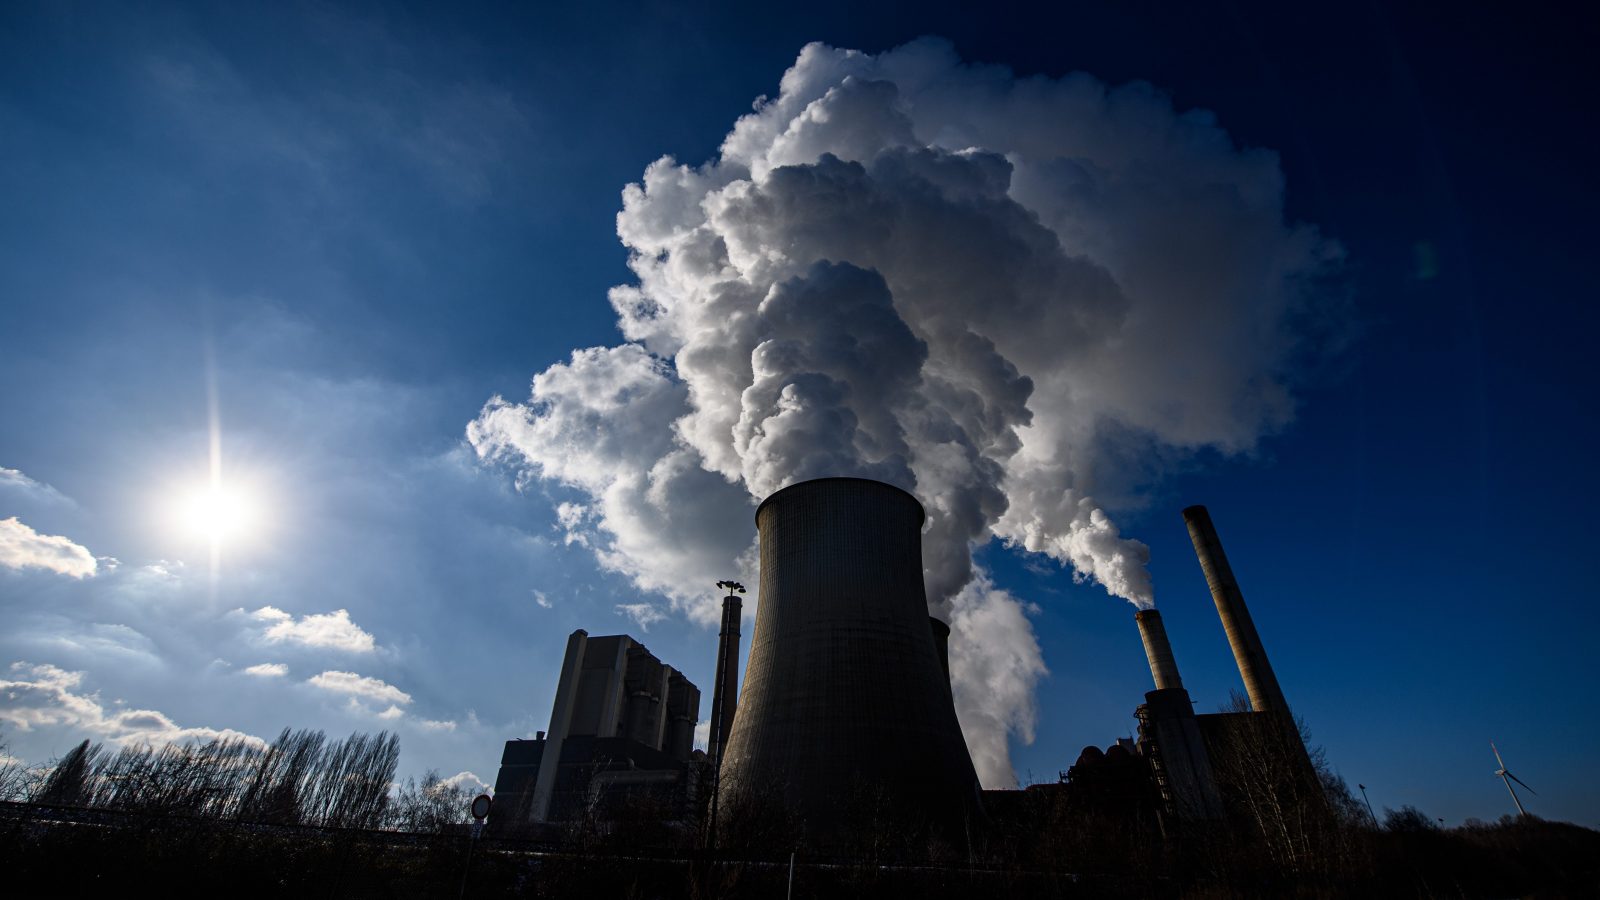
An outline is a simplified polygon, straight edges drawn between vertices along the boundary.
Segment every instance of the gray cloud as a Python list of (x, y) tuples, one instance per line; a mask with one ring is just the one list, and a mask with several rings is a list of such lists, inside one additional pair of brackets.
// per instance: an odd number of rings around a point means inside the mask
[(180, 727), (165, 713), (146, 709), (106, 709), (96, 694), (81, 692), (84, 672), (64, 670), (53, 665), (16, 662), (10, 666), (11, 678), (0, 678), (0, 722), (24, 732), (41, 728), (60, 727), (118, 744), (152, 744), (220, 738), (241, 738), (264, 747), (260, 738), (232, 730), (201, 727)]

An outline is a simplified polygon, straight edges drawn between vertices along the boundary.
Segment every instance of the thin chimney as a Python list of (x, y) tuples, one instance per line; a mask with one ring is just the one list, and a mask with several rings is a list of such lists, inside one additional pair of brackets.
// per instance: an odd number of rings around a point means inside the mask
[(1182, 511), (1190, 535), (1246, 688), (1252, 708), (1258, 712), (1274, 711), (1287, 714), (1288, 707), (1207, 510), (1204, 506), (1191, 506)]
[(1155, 608), (1136, 611), (1135, 616), (1157, 690), (1179, 689), (1183, 687), (1160, 613)]
[(723, 601), (723, 611), (714, 680), (707, 754), (716, 763), (720, 764), (721, 756), (732, 728), (737, 702), (737, 689), (742, 601), (731, 588)]

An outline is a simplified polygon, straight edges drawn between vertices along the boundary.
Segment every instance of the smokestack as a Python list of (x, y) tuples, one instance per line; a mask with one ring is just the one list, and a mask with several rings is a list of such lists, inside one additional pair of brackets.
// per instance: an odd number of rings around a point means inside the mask
[(776, 799), (824, 842), (862, 797), (871, 797), (904, 824), (925, 823), (958, 837), (967, 821), (980, 815), (978, 782), (957, 718), (929, 619), (921, 563), (923, 508), (909, 493), (887, 484), (859, 478), (826, 478), (794, 484), (769, 496), (755, 512), (760, 538), (760, 598), (742, 698), (721, 769), (723, 804), (751, 803), (758, 810)]
[(723, 610), (713, 688), (713, 695), (707, 753), (714, 762), (719, 763), (733, 725), (737, 701), (737, 667), (741, 635), (742, 600), (731, 589), (723, 601)]
[(1191, 821), (1218, 819), (1224, 814), (1205, 743), (1194, 714), (1192, 701), (1182, 684), (1160, 613), (1152, 608), (1136, 611), (1135, 617), (1157, 689), (1145, 694), (1146, 701), (1135, 714), (1140, 720), (1140, 739), (1153, 770), (1164, 802), (1181, 819)]
[(1245, 685), (1252, 708), (1258, 712), (1274, 711), (1288, 713), (1287, 705), (1209, 515), (1205, 507), (1197, 505), (1186, 508), (1182, 513)]
[(1183, 687), (1160, 613), (1152, 608), (1136, 611), (1135, 616), (1157, 690), (1179, 689)]

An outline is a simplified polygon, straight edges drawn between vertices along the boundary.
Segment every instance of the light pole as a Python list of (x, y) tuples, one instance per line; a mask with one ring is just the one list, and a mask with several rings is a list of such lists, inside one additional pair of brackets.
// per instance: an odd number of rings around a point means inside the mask
[(1371, 818), (1375, 827), (1378, 827), (1378, 822), (1367, 795), (1366, 789), (1364, 785), (1358, 783), (1358, 787), (1363, 795), (1363, 799), (1369, 811), (1369, 815)]

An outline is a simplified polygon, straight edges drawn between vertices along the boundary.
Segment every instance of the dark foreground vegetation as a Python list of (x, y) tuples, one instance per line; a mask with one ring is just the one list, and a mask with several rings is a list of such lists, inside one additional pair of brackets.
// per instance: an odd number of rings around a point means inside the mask
[(329, 897), (772, 898), (793, 897), (1196, 897), (1600, 897), (1600, 832), (1529, 817), (1444, 829), (1416, 809), (1390, 810), (1379, 825), (1336, 779), (1327, 779), (1327, 803), (1308, 813), (1265, 792), (1246, 805), (1246, 818), (1200, 827), (1163, 822), (1159, 816), (1105, 808), (1069, 790), (1023, 791), (962, 842), (914, 840), (911, 830), (868, 819), (845, 824), (854, 851), (827, 851), (776, 810), (745, 819), (725, 811), (717, 854), (706, 851), (707, 833), (694, 823), (662, 823), (646, 798), (632, 807), (536, 835), (489, 830), (475, 840), (465, 814), (468, 792), (437, 780), (394, 785), (395, 740), (384, 734), (329, 741), (317, 732), (286, 732), (267, 748), (229, 741), (111, 753), (84, 743), (45, 771), (0, 770), (0, 848), (8, 896), (186, 895)]

